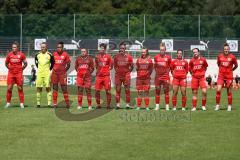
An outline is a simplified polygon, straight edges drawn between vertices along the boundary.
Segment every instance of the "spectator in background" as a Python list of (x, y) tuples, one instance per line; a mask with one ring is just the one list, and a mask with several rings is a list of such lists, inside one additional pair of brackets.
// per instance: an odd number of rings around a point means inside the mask
[(208, 75), (206, 78), (207, 84), (208, 82), (208, 86), (211, 90), (212, 88), (212, 79), (211, 75)]
[(32, 68), (31, 73), (31, 77), (30, 82), (31, 88), (34, 84), (35, 86), (36, 74), (36, 68), (35, 70), (34, 65), (31, 65)]
[(240, 78), (237, 74), (235, 77), (235, 89), (239, 89), (239, 84)]
[(212, 79), (212, 85), (213, 89), (215, 89), (217, 85), (217, 74), (214, 74), (213, 78)]

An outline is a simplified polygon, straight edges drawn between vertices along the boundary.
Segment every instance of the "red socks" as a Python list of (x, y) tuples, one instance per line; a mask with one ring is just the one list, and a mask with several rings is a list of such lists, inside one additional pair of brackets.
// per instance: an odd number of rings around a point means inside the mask
[(221, 92), (219, 91), (217, 91), (216, 94), (216, 104), (219, 105), (221, 96)]
[(24, 94), (23, 90), (18, 90), (19, 97), (20, 101), (20, 103), (24, 103)]
[(7, 90), (6, 99), (8, 104), (9, 102), (10, 104), (12, 95), (12, 90)]
[(182, 108), (185, 108), (186, 107), (186, 103), (187, 99), (186, 96), (183, 96), (182, 99)]

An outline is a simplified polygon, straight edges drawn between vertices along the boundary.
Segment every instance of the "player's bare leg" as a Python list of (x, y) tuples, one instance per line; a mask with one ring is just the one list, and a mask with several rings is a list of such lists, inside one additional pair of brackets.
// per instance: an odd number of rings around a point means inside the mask
[(156, 105), (155, 110), (159, 110), (160, 98), (160, 96), (161, 86), (156, 86), (155, 89), (155, 101)]
[(52, 97), (51, 88), (50, 87), (46, 87), (47, 96), (48, 106), (49, 107), (51, 107), (52, 101)]
[(228, 87), (227, 88), (228, 102), (228, 106), (227, 111), (231, 111), (232, 107), (232, 84)]
[(77, 109), (82, 109), (82, 105), (83, 93), (83, 87), (78, 86), (78, 105)]
[(67, 85), (61, 85), (61, 87), (63, 95), (66, 105), (67, 108), (70, 108), (70, 104), (68, 92), (67, 87)]
[(42, 88), (43, 87), (37, 87), (37, 107), (39, 108), (41, 104), (40, 105), (41, 100)]
[(126, 109), (129, 109), (130, 107), (130, 86), (125, 86), (125, 90), (126, 102)]
[(176, 108), (177, 102), (177, 98), (179, 86), (175, 85), (173, 85), (173, 91), (172, 100), (173, 110), (175, 111), (177, 107)]
[(12, 94), (13, 84), (11, 84), (7, 86), (7, 91), (6, 98), (7, 104), (6, 102), (5, 108), (8, 108), (10, 106), (11, 102)]
[(182, 110), (185, 111), (187, 98), (186, 95), (186, 87), (181, 87), (180, 90), (181, 88), (182, 102)]
[(217, 85), (216, 94), (216, 104), (215, 111), (218, 111), (220, 107), (219, 105), (220, 103), (221, 95), (222, 85)]
[(58, 84), (53, 84), (53, 107), (56, 107), (57, 105), (58, 89)]
[(169, 109), (169, 83), (164, 83), (164, 90), (165, 98), (165, 102), (166, 108), (165, 108), (167, 112)]
[(20, 86), (16, 86), (18, 87), (18, 91), (20, 103), (20, 108), (24, 108), (24, 96), (23, 87), (21, 84)]
[(196, 109), (197, 101), (198, 89), (192, 89), (192, 111), (196, 111)]
[(116, 103), (116, 109), (119, 109), (120, 107), (120, 101), (121, 89), (121, 85), (116, 85), (116, 89), (115, 87), (116, 91), (116, 97), (115, 95)]
[(87, 95), (88, 107), (89, 110), (92, 110), (92, 105), (91, 92), (91, 88), (85, 88), (85, 91)]
[(202, 110), (205, 111), (206, 111), (206, 104), (207, 92), (207, 88), (202, 88)]

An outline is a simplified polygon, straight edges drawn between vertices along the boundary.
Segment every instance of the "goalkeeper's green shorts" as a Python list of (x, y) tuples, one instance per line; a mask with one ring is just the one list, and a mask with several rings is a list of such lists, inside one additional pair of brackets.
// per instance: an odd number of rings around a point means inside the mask
[(49, 76), (43, 77), (41, 77), (37, 76), (36, 83), (36, 87), (42, 88), (43, 87), (50, 87), (50, 74)]

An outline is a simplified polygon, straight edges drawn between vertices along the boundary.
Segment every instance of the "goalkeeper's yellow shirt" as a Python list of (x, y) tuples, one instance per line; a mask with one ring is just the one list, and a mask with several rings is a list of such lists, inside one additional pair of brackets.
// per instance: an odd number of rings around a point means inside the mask
[(38, 52), (35, 57), (35, 63), (38, 69), (37, 76), (40, 77), (49, 77), (50, 75), (50, 71), (52, 70), (54, 63), (54, 59), (51, 53), (47, 51), (46, 53)]

